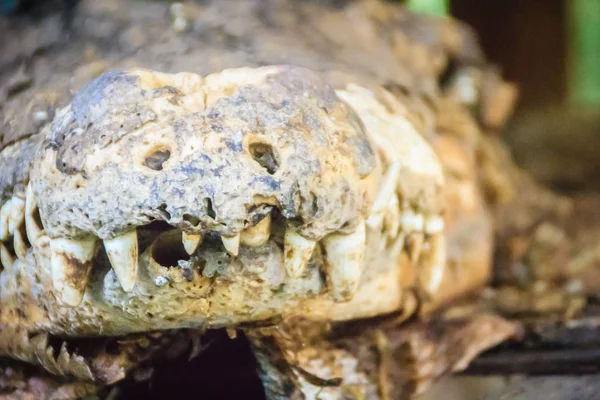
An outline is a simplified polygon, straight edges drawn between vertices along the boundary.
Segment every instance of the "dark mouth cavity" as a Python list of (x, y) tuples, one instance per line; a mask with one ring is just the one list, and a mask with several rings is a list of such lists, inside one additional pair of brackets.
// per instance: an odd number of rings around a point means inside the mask
[[(201, 274), (208, 271), (204, 271), (207, 260), (202, 257), (208, 255), (213, 258), (217, 255), (222, 255), (222, 264), (228, 264), (235, 258), (229, 255), (224, 247), (220, 233), (210, 232), (203, 235), (202, 242), (194, 254), (189, 255), (183, 246), (182, 237), (183, 231), (163, 221), (154, 221), (149, 224), (137, 227), (140, 255), (152, 245), (152, 258), (163, 267), (172, 268), (181, 268), (185, 276), (185, 270), (190, 268), (196, 270)], [(278, 209), (267, 205), (262, 205), (250, 210), (247, 226), (254, 226), (270, 213), (272, 219), (270, 240), (277, 244), (282, 250), (286, 225), (286, 221)]]

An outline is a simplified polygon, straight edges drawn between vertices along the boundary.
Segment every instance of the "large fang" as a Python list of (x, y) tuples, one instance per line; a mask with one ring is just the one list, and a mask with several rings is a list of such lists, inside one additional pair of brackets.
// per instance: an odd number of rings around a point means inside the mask
[(20, 226), (24, 219), (25, 204), (24, 200), (18, 197), (14, 196), (11, 201), (10, 216), (9, 215), (8, 228), (10, 235), (14, 234), (15, 230)]
[(51, 258), (51, 264), (52, 276), (55, 289), (58, 294), (58, 298), (64, 305), (71, 306), (75, 306), (79, 305), (83, 298), (87, 284), (92, 265), (91, 261), (94, 255), (96, 239), (74, 240), (59, 238), (50, 240)]
[(398, 235), (400, 226), (400, 215), (399, 202), (398, 197), (395, 195), (391, 197), (384, 219), (384, 224), (386, 227), (388, 235), (392, 240)]
[(239, 234), (232, 237), (226, 237), (222, 236), (222, 241), (224, 246), (226, 250), (230, 255), (237, 256), (239, 252), (240, 240), (240, 234)]
[(202, 235), (190, 234), (183, 232), (182, 235), (182, 242), (184, 247), (186, 251), (189, 255), (192, 255), (201, 243), (202, 241)]
[(406, 236), (402, 231), (396, 238), (393, 243), (389, 251), (390, 251), (391, 260), (397, 260), (398, 257), (404, 248)]
[(271, 217), (269, 213), (259, 222), (255, 226), (247, 228), (241, 233), (240, 240), (243, 245), (251, 247), (259, 247), (265, 244), (269, 240), (270, 234)]
[(19, 259), (23, 260), (26, 258), (27, 252), (27, 246), (22, 235), (22, 233), (21, 229), (16, 229), (14, 232), (13, 240), (14, 250), (16, 254)]
[(296, 278), (303, 274), (307, 264), (311, 258), (316, 242), (316, 241), (304, 238), (304, 237), (297, 233), (295, 229), (288, 227), (285, 232), (284, 239), (284, 264), (287, 272), (290, 277)]
[(11, 200), (9, 200), (5, 203), (4, 203), (0, 209), (0, 241), (6, 241), (9, 237), (9, 221), (11, 206)]
[(424, 291), (430, 295), (433, 295), (439, 288), (443, 278), (446, 262), (446, 247), (445, 236), (441, 233), (432, 235), (429, 240), (429, 248), (423, 252), (421, 260), (422, 260), (419, 271), (419, 279), (421, 287)]
[(10, 252), (5, 246), (5, 245), (0, 242), (0, 262), (1, 262), (4, 269), (10, 269), (15, 261), (15, 260), (13, 256)]
[(414, 232), (408, 236), (408, 252), (411, 263), (416, 264), (417, 260), (418, 261), (422, 251), (424, 240), (424, 234), (421, 232)]
[(26, 191), (25, 214), (26, 233), (30, 244), (33, 246), (41, 234), (42, 229), (38, 225), (35, 219), (35, 214), (37, 207), (31, 183), (29, 183)]
[(384, 216), (389, 204), (391, 198), (394, 194), (397, 185), (397, 181), (400, 173), (400, 162), (395, 162), (390, 165), (385, 174), (381, 188), (371, 210), (370, 216), (367, 220), (367, 224), (371, 229), (376, 229), (382, 224)]
[(128, 292), (132, 290), (135, 284), (137, 278), (138, 262), (138, 246), (137, 231), (133, 230), (120, 236), (110, 239), (104, 240), (104, 246), (110, 262), (121, 285), (124, 291)]
[(363, 261), (366, 245), (365, 223), (361, 220), (354, 233), (348, 235), (338, 234), (331, 234), (323, 239), (324, 248), (325, 252), (324, 257), (329, 288), (335, 302), (342, 302), (351, 300), (357, 290), (359, 285), (363, 267)]

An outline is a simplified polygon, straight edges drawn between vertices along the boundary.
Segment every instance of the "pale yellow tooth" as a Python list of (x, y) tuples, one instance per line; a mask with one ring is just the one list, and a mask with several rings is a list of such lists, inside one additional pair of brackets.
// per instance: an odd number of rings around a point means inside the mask
[(189, 255), (193, 254), (201, 243), (202, 241), (202, 235), (190, 234), (183, 232), (182, 235), (182, 242), (184, 247), (186, 251)]
[(437, 215), (429, 216), (429, 217), (425, 218), (424, 223), (424, 232), (429, 235), (437, 234), (438, 233), (443, 232), (445, 223), (442, 217)]
[(400, 226), (400, 217), (399, 200), (397, 196), (393, 195), (390, 200), (384, 219), (384, 223), (387, 229), (388, 234), (391, 239), (394, 239), (398, 235)]
[(37, 208), (37, 203), (36, 205), (35, 197), (32, 186), (31, 182), (29, 182), (27, 186), (26, 191), (25, 210), (26, 214), (33, 214)]
[(6, 201), (0, 209), (0, 241), (7, 241), (10, 235), (9, 232), (9, 222), (11, 206), (11, 200)]
[(13, 236), (14, 250), (18, 258), (24, 261), (27, 255), (27, 246), (22, 236), (21, 229), (16, 229)]
[(376, 199), (374, 203), (367, 221), (368, 226), (373, 229), (378, 229), (383, 222), (383, 219), (389, 204), (391, 197), (394, 195), (400, 171), (400, 162), (393, 162), (387, 170), (383, 178), (383, 183)]
[(407, 210), (402, 213), (401, 218), (401, 223), (403, 231), (408, 233), (413, 232), (422, 232), (424, 227), (424, 219), (423, 215), (415, 213), (411, 210)]
[(446, 241), (443, 233), (438, 233), (430, 237), (428, 242), (429, 248), (423, 251), (421, 258), (421, 264), (419, 268), (419, 279), (421, 287), (425, 292), (431, 295), (434, 295), (440, 287), (444, 274), (447, 259), (446, 254)]
[(7, 270), (11, 269), (12, 266), (15, 261), (14, 257), (6, 247), (3, 243), (0, 242), (0, 260), (4, 269)]
[(26, 233), (30, 244), (33, 246), (38, 238), (40, 237), (42, 230), (35, 219), (35, 214), (37, 209), (37, 205), (31, 184), (29, 182), (26, 193), (25, 212)]
[(128, 292), (132, 290), (136, 282), (138, 269), (138, 244), (137, 231), (133, 230), (120, 236), (110, 239), (104, 239), (104, 247), (113, 269), (124, 291)]
[(316, 241), (305, 238), (296, 232), (295, 228), (289, 227), (285, 230), (284, 239), (284, 264), (287, 272), (290, 277), (295, 278), (301, 276), (304, 272), (307, 264), (311, 258), (316, 244)]
[(25, 201), (17, 196), (13, 196), (11, 200), (11, 205), (9, 219), (8, 223), (9, 235), (13, 235), (15, 231), (22, 223), (24, 219)]
[(403, 250), (405, 243), (406, 236), (402, 231), (395, 239), (390, 249), (390, 252), (391, 260), (395, 261)]
[(70, 306), (76, 306), (80, 304), (83, 298), (88, 281), (92, 265), (92, 261), (95, 251), (96, 238), (78, 240), (74, 240), (62, 238), (56, 238), (50, 240), (51, 258), (51, 268), (54, 288), (58, 295), (57, 298), (63, 305)]
[(247, 228), (242, 232), (240, 237), (240, 241), (243, 245), (251, 247), (259, 247), (265, 244), (269, 240), (270, 234), (271, 217), (268, 213), (263, 219), (254, 226)]
[(329, 290), (335, 302), (343, 302), (351, 300), (358, 289), (363, 268), (363, 262), (366, 245), (366, 239), (365, 224), (362, 220), (358, 225), (354, 233), (348, 235), (338, 234), (333, 234), (329, 235), (323, 239), (324, 257)]
[(239, 254), (240, 238), (240, 234), (238, 234), (232, 237), (226, 237), (222, 236), (222, 241), (225, 248), (227, 252), (231, 255), (236, 256)]
[(409, 235), (408, 249), (409, 247), (409, 257), (412, 263), (414, 264), (418, 261), (421, 254), (425, 237), (422, 232), (415, 232)]

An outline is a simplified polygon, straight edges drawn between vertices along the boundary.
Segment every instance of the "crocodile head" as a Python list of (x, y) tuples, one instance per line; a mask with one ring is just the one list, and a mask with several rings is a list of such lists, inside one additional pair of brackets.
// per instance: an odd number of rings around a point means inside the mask
[(26, 194), (12, 196), (10, 211), (23, 221), (23, 230), (13, 229), (17, 259), (0, 279), (5, 299), (12, 292), (22, 312), (52, 333), (79, 336), (115, 335), (171, 328), (228, 326), (292, 314), (329, 319), (349, 319), (398, 310), (403, 302), (398, 260), (407, 252), (433, 274), (426, 287), (435, 290), (444, 261), (440, 192), (442, 184), (441, 167), (433, 151), (404, 117), (384, 106), (372, 92), (354, 85), (336, 92), (310, 70), (287, 66), (271, 66), (254, 69), (242, 68), (202, 77), (193, 73), (166, 74), (138, 68), (109, 71), (85, 86), (43, 131), (43, 143), (33, 160)]

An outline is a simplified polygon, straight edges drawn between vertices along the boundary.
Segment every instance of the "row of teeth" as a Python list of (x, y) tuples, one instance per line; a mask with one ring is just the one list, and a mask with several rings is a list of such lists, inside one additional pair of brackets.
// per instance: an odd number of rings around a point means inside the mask
[[(331, 294), (335, 301), (348, 301), (354, 294), (358, 288), (362, 271), (363, 260), (366, 247), (366, 236), (365, 223), (361, 220), (352, 234), (330, 234), (321, 241), (324, 258), (328, 286)], [(284, 266), (289, 278), (298, 278), (304, 273), (317, 244), (316, 240), (308, 239), (299, 234), (295, 228), (290, 226), (286, 230), (284, 236)], [(223, 245), (227, 252), (233, 256), (238, 256), (240, 245), (251, 247), (259, 247), (263, 245), (269, 240), (271, 232), (271, 215), (267, 216), (254, 226), (247, 228), (239, 234), (232, 237), (222, 237)], [(188, 254), (193, 254), (202, 242), (202, 236), (183, 233), (182, 239), (184, 247)]]
[(402, 250), (406, 248), (412, 265), (418, 265), (418, 284), (423, 291), (431, 295), (437, 291), (442, 281), (447, 259), (444, 231), (445, 224), (443, 218), (439, 215), (424, 215), (407, 208), (403, 208), (400, 200), (396, 192), (397, 183), (400, 171), (400, 164), (396, 162), (391, 164), (383, 178), (383, 183), (366, 223), (368, 228), (375, 231), (385, 228), (386, 240), (382, 240), (382, 250), (387, 246), (391, 259), (395, 260)]
[[(2, 267), (6, 268), (10, 268), (15, 261), (15, 256), (24, 260), (27, 254), (28, 246), (23, 235), (22, 228), (24, 222), (27, 240), (31, 243), (39, 237), (41, 230), (34, 218), (36, 207), (31, 198), (32, 191), (30, 186), (28, 186), (25, 201), (22, 197), (15, 195), (0, 207), (0, 262)], [(10, 241), (12, 237), (14, 254), (6, 247), (5, 242)]]
[[(51, 267), (54, 289), (63, 305), (76, 306), (82, 302), (91, 269), (98, 239), (92, 237), (85, 239), (72, 239), (60, 238), (48, 239), (51, 253)], [(365, 222), (361, 221), (353, 234), (333, 234), (326, 237), (321, 241), (324, 255), (328, 285), (333, 298), (337, 301), (345, 301), (351, 298), (358, 289), (366, 244)], [(15, 257), (2, 242), (13, 239), (16, 257), (22, 260), (26, 259), (28, 247), (21, 233), (21, 228), (24, 223), (28, 242), (33, 245), (41, 237), (47, 238), (35, 218), (37, 208), (32, 187), (28, 185), (24, 201), (20, 196), (14, 196), (0, 208), (0, 260), (5, 268), (10, 268), (15, 261)], [(138, 270), (138, 242), (137, 231), (133, 230), (116, 238), (103, 240), (104, 248), (117, 278), (123, 290), (129, 292), (135, 287)], [(304, 238), (292, 227), (287, 227), (284, 237), (284, 264), (289, 277), (296, 278), (303, 274), (316, 246), (317, 241)], [(271, 216), (268, 215), (257, 224), (232, 237), (222, 237), (223, 246), (230, 255), (237, 256), (241, 245), (252, 247), (262, 246), (269, 240), (271, 232)], [(187, 253), (193, 254), (202, 242), (202, 235), (182, 233), (182, 243)]]
[[(352, 234), (329, 234), (321, 242), (329, 291), (335, 301), (348, 301), (358, 289), (363, 267), (363, 260), (366, 247), (366, 228), (377, 230), (386, 227), (387, 240), (382, 240), (382, 245), (387, 245), (393, 260), (406, 246), (411, 261), (419, 264), (419, 284), (428, 293), (434, 293), (440, 285), (446, 261), (446, 248), (443, 235), (444, 221), (439, 215), (426, 216), (407, 210), (401, 210), (400, 201), (395, 191), (399, 166), (393, 163), (385, 174), (384, 182), (367, 221), (361, 221)], [(92, 238), (76, 240), (63, 238), (50, 239), (51, 265), (54, 287), (64, 305), (77, 306), (83, 299), (98, 239)], [(20, 196), (14, 196), (0, 208), (0, 260), (4, 268), (10, 268), (15, 261), (15, 257), (3, 243), (12, 237), (15, 256), (24, 260), (27, 254), (27, 245), (22, 235), (23, 223), (28, 242), (33, 245), (44, 233), (35, 218), (37, 208), (32, 187), (28, 185), (24, 201)], [(105, 250), (116, 276), (124, 291), (129, 292), (134, 288), (138, 270), (138, 243), (136, 230), (103, 241)], [(292, 227), (287, 227), (284, 237), (284, 264), (288, 275), (292, 278), (300, 277), (304, 272), (318, 242), (305, 238)], [(269, 240), (271, 232), (271, 216), (267, 215), (262, 221), (232, 237), (222, 237), (223, 246), (230, 255), (237, 256), (241, 245), (259, 248)], [(182, 233), (182, 244), (188, 254), (193, 254), (204, 240), (201, 235)]]
[[(49, 241), (51, 253), (51, 268), (54, 287), (64, 305), (75, 306), (81, 302), (86, 288), (93, 257), (96, 249), (96, 239), (73, 240), (62, 238), (56, 238)], [(32, 247), (40, 237), (48, 238), (44, 234), (43, 229), (36, 220), (37, 206), (31, 185), (29, 183), (23, 200), (19, 195), (15, 195), (0, 208), (0, 261), (3, 269), (11, 269), (16, 259), (25, 260), (27, 256), (28, 246), (22, 232), (23, 223), (27, 240)], [(137, 232), (133, 231), (116, 238), (104, 241), (105, 249), (117, 276), (124, 290), (128, 291), (132, 290), (137, 276), (138, 248)], [(12, 238), (14, 254), (4, 244)]]

